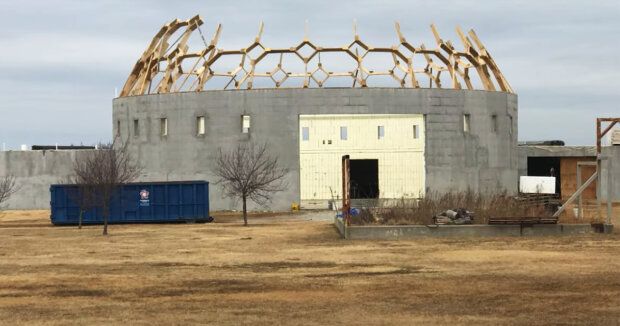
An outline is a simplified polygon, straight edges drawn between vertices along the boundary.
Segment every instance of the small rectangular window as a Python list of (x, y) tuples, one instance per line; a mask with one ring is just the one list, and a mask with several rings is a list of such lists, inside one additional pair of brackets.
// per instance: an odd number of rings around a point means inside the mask
[(467, 133), (470, 132), (470, 114), (464, 114), (463, 117), (463, 131)]
[(497, 132), (497, 115), (492, 115), (491, 118), (491, 131), (493, 132)]
[(139, 136), (139, 121), (138, 119), (134, 119), (133, 122), (133, 126), (134, 136)]
[(248, 115), (242, 115), (242, 133), (249, 133), (250, 127), (250, 116)]
[(340, 129), (340, 139), (343, 140), (347, 140), (348, 136), (347, 135), (347, 127), (345, 126), (341, 126)]
[(414, 139), (418, 139), (419, 137), (419, 130), (418, 125), (413, 125), (413, 137)]
[(117, 120), (117, 127), (116, 134), (119, 135), (120, 135), (121, 130), (120, 130), (121, 128), (121, 124), (120, 120)]
[(205, 117), (203, 116), (198, 116), (196, 121), (197, 123), (197, 135), (204, 135), (205, 133)]
[(383, 139), (384, 137), (384, 126), (378, 126), (378, 139)]
[(309, 127), (302, 127), (302, 140), (304, 141), (308, 141), (309, 139)]
[(513, 133), (513, 117), (509, 115), (509, 130), (511, 136)]
[(167, 136), (168, 134), (168, 127), (167, 118), (161, 118), (160, 121), (160, 132), (161, 136)]

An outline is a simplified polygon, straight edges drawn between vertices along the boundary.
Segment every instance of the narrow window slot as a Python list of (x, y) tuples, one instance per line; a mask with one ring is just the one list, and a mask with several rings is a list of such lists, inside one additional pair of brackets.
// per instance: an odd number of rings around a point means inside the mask
[(205, 117), (203, 116), (198, 116), (196, 121), (197, 123), (197, 135), (204, 135), (205, 133)]
[(250, 116), (248, 115), (242, 115), (242, 133), (249, 133), (250, 127)]
[(466, 133), (470, 132), (470, 114), (464, 114), (463, 117), (463, 131)]
[(166, 118), (161, 118), (160, 121), (160, 132), (161, 136), (167, 136), (168, 134), (168, 119)]
[(133, 122), (133, 126), (134, 136), (139, 136), (139, 121), (138, 119), (134, 119)]

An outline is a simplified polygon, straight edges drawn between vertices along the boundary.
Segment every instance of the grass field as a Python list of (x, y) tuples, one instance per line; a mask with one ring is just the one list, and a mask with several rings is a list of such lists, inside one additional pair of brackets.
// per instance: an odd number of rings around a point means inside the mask
[(191, 324), (242, 325), (537, 325), (551, 324), (620, 325), (620, 234), (564, 237), (459, 239), (455, 238), (387, 241), (341, 240), (329, 221), (307, 221), (309, 215), (270, 215), (250, 216), (250, 227), (242, 227), (238, 214), (215, 215), (217, 223), (206, 224), (136, 225), (111, 225), (108, 236), (101, 236), (101, 226), (89, 226), (79, 231), (76, 227), (51, 227), (47, 211), (9, 211), (0, 216), (0, 325), (66, 325), (70, 324), (181, 325)]

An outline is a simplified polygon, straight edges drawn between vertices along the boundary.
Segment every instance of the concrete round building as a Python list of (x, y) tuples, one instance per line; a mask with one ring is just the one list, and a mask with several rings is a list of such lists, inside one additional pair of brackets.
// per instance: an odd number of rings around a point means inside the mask
[[(189, 53), (186, 41), (203, 22), (198, 15), (190, 20), (167, 23), (153, 40), (134, 68), (119, 98), (113, 104), (114, 134), (128, 144), (145, 169), (140, 181), (217, 180), (212, 172), (218, 151), (232, 148), (241, 143), (267, 144), (271, 153), (277, 156), (281, 165), (290, 169), (287, 179), (289, 189), (276, 195), (269, 208), (276, 210), (289, 210), (292, 203), (301, 203), (302, 207), (326, 207), (329, 200), (339, 198), (341, 190), (341, 156), (347, 154), (351, 157), (352, 197), (385, 199), (418, 198), (430, 190), (442, 192), (469, 189), (482, 192), (499, 191), (516, 192), (518, 176), (517, 139), (517, 98), (487, 51), (472, 31), (466, 36), (457, 28), (466, 49), (458, 52), (451, 44), (440, 39), (432, 26), (438, 45), (434, 50), (412, 47), (400, 34), (400, 27), (396, 24), (400, 44), (389, 48), (375, 48), (364, 44), (354, 32), (354, 42), (342, 47), (328, 48), (315, 45), (306, 38), (297, 46), (284, 49), (271, 49), (260, 44), (262, 25), (255, 41), (245, 49), (230, 51), (216, 49), (219, 28), (210, 44), (199, 51)], [(337, 53), (355, 62), (357, 68), (352, 71), (330, 72), (321, 60), (321, 53)], [(213, 210), (238, 208), (235, 201), (222, 195), (218, 186), (212, 184), (210, 199)], [(388, 68), (382, 72), (365, 68), (365, 61), (371, 54), (389, 54)], [(217, 63), (227, 57), (240, 57), (238, 68), (223, 72), (215, 70)], [(303, 70), (299, 72), (288, 70), (284, 55), (291, 56), (302, 64)], [(376, 87), (372, 80), (387, 77), (396, 87)], [(258, 68), (270, 57), (280, 58), (271, 70)], [(352, 88), (328, 82), (337, 78), (352, 80)], [(173, 35), (179, 35), (177, 41), (170, 46)], [(225, 83), (216, 84), (218, 78)]]

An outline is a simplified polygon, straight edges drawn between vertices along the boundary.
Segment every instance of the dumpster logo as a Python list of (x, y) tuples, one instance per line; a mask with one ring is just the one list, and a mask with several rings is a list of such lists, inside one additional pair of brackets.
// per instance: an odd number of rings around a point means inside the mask
[(149, 206), (149, 193), (146, 189), (144, 189), (139, 192), (140, 197), (140, 206)]

